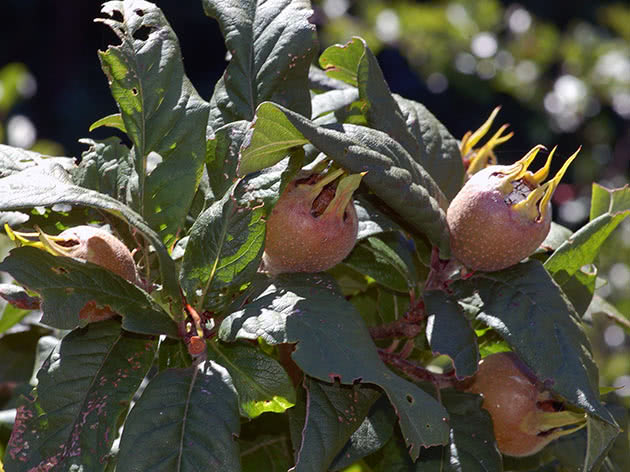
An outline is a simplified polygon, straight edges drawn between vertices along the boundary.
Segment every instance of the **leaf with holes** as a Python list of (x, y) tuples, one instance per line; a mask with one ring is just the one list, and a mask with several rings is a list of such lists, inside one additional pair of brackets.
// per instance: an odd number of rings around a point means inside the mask
[(134, 394), (151, 365), (155, 354), (155, 340), (122, 332), (118, 323), (110, 320), (72, 331), (59, 343), (45, 362), (37, 375), (38, 385), (29, 397), (23, 397), (19, 404), (16, 422), (5, 456), (6, 471), (21, 470), (70, 470), (74, 468), (93, 471), (101, 471), (105, 469), (104, 461), (109, 454), (113, 442), (117, 434), (118, 422), (125, 413)]
[(223, 470), (236, 472), (240, 470), (238, 447), (235, 438), (240, 430), (237, 397), (229, 375), (225, 369), (209, 360), (198, 366), (185, 369), (167, 369), (152, 379), (130, 413), (121, 438), (117, 469), (134, 472), (151, 470), (158, 471), (174, 471)]
[(167, 313), (143, 290), (117, 275), (97, 265), (69, 258), (53, 255), (37, 248), (25, 246), (11, 250), (10, 254), (0, 265), (0, 271), (8, 271), (19, 283), (42, 295), (42, 323), (61, 329), (71, 329), (89, 321), (90, 308), (106, 307), (123, 317), (123, 327), (130, 331), (148, 334), (165, 334), (172, 337), (178, 337), (177, 328)]
[(220, 343), (212, 343), (208, 353), (210, 357), (228, 370), (238, 393), (240, 410), (243, 416), (254, 418), (265, 412), (282, 413), (294, 405), (296, 401), (294, 388), (284, 368), (272, 357), (251, 346), (240, 344), (231, 345)]
[[(108, 78), (112, 94), (119, 107), (126, 132), (133, 144), (131, 152), (138, 178), (139, 205), (137, 209), (168, 247), (173, 243), (191, 204), (201, 176), (205, 154), (209, 104), (200, 97), (185, 74), (178, 39), (158, 7), (143, 0), (111, 1), (104, 4), (101, 11), (108, 17), (96, 19), (111, 28), (122, 43), (99, 52), (102, 68)], [(156, 164), (149, 165), (151, 158)]]
[(446, 443), (448, 429), (446, 412), (435, 399), (413, 384), (396, 375), (384, 366), (363, 321), (352, 305), (339, 294), (334, 280), (324, 274), (295, 274), (280, 276), (255, 289), (257, 296), (241, 310), (231, 314), (222, 323), (219, 330), (219, 337), (226, 342), (241, 339), (255, 340), (259, 338), (270, 344), (298, 343), (291, 357), (305, 373), (323, 381), (338, 379), (344, 384), (351, 384), (358, 380), (377, 385), (385, 391), (397, 412), (401, 427), (413, 458), (417, 458), (421, 447)]
[(278, 103), (307, 117), (311, 115), (310, 96), (307, 86), (308, 69), (318, 49), (314, 25), (310, 20), (313, 14), (309, 0), (203, 0), (204, 12), (219, 22), (231, 59), (223, 76), (217, 83), (211, 102), (210, 125), (216, 129), (228, 123), (239, 120), (252, 120), (257, 106), (264, 101), (269, 100)]

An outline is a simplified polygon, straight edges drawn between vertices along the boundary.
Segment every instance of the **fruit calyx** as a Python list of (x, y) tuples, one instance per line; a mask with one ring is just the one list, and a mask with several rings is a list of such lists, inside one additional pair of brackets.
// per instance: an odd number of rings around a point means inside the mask
[(509, 125), (504, 123), (495, 134), (483, 145), (475, 150), (474, 147), (489, 131), (501, 107), (499, 106), (494, 109), (489, 117), (475, 132), (469, 131), (464, 135), (460, 143), (460, 151), (467, 176), (469, 177), (488, 166), (497, 164), (497, 159), (494, 153), (494, 148), (510, 139), (514, 133), (503, 134)]
[(495, 437), (500, 451), (504, 454), (517, 457), (522, 457), (534, 454), (557, 438), (573, 433), (586, 426), (586, 414), (573, 409), (549, 390), (541, 389), (533, 372), (513, 352), (504, 352), (487, 356), (479, 364), (479, 371), (464, 387), (465, 391), (483, 395), (483, 408), (489, 412), (493, 422)]
[(358, 187), (364, 174), (346, 175), (344, 169), (333, 168), (324, 173), (313, 173), (295, 180), (289, 184), (277, 202), (268, 219), (264, 258), (265, 270), (274, 275), (285, 272), (317, 272), (325, 270), (335, 265), (345, 258), (355, 245), (358, 228), (358, 222), (352, 199), (353, 193)]

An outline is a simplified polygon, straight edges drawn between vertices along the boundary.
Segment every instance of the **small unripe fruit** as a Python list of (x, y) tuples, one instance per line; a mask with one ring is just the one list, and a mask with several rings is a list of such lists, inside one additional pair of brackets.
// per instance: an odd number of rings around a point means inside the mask
[(495, 437), (500, 451), (506, 455), (520, 457), (535, 454), (552, 441), (562, 436), (575, 432), (586, 424), (585, 414), (565, 410), (562, 402), (555, 400), (550, 391), (539, 389), (533, 372), (513, 353), (504, 352), (488, 356), (479, 362), (479, 369), (466, 389), (469, 392), (483, 395), (483, 408), (487, 410), (492, 418)]
[(551, 197), (566, 170), (579, 151), (573, 154), (565, 163), (553, 179), (541, 185), (542, 181), (547, 177), (555, 149), (550, 153), (546, 165), (534, 174), (527, 169), (542, 146), (537, 146), (518, 162), (509, 166), (497, 165), (489, 166), (472, 175), (452, 201), (447, 211), (447, 222), (450, 234), (451, 249), (455, 258), (470, 270), (494, 271), (503, 269), (513, 265), (532, 254), (544, 240), (550, 230), (551, 220)]
[(340, 179), (335, 187), (335, 181), (343, 174), (343, 170), (335, 170), (324, 176), (317, 174), (295, 180), (287, 186), (272, 211), (267, 222), (265, 249), (263, 259), (266, 270), (273, 274), (292, 272), (319, 272), (329, 269), (343, 260), (355, 246), (358, 230), (358, 221), (352, 198), (353, 193), (360, 183), (363, 174), (348, 175)]

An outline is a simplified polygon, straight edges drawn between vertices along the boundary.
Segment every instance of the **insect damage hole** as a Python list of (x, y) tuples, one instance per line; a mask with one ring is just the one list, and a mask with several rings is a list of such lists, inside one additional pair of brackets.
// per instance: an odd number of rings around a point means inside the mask
[(133, 34), (133, 38), (137, 40), (146, 41), (152, 31), (152, 28), (147, 26), (142, 26), (136, 30)]
[(413, 405), (415, 401), (414, 397), (412, 395), (408, 394), (406, 396), (406, 400), (407, 400), (409, 404)]

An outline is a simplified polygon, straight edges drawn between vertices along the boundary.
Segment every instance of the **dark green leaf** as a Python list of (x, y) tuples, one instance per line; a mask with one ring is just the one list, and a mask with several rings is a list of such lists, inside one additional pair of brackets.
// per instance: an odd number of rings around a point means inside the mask
[(53, 166), (44, 170), (39, 166), (35, 168), (29, 168), (19, 173), (0, 179), (0, 210), (10, 210), (37, 207), (39, 206), (50, 207), (56, 204), (64, 204), (85, 206), (102, 210), (111, 214), (123, 220), (140, 231), (152, 245), (156, 252), (159, 259), (161, 276), (168, 302), (173, 305), (173, 313), (181, 313), (183, 309), (173, 261), (158, 235), (147, 224), (142, 217), (128, 207), (110, 196), (91, 190), (72, 185), (70, 175), (59, 166)]
[(429, 291), (424, 293), (424, 300), (426, 312), (429, 317), (426, 332), (433, 354), (442, 354), (450, 357), (458, 379), (472, 376), (477, 370), (477, 366), (480, 359), (479, 349), (477, 343), (477, 338), (461, 307), (443, 291)]
[(116, 437), (117, 423), (121, 415), (125, 412), (134, 393), (150, 367), (155, 353), (155, 340), (126, 334), (115, 321), (104, 321), (72, 332), (63, 339), (45, 362), (37, 376), (39, 381), (32, 398), (23, 398), (20, 403), (15, 425), (5, 458), (7, 472), (21, 470), (50, 470), (50, 466), (58, 470), (86, 470), (95, 471), (104, 470), (104, 462)]
[(296, 403), (295, 391), (287, 373), (277, 361), (254, 347), (242, 344), (229, 345), (218, 343), (212, 343), (211, 348), (208, 352), (209, 356), (228, 370), (239, 396), (239, 405), (242, 416), (254, 418), (265, 412), (271, 412), (282, 413)]
[(357, 88), (345, 88), (347, 89), (333, 90), (315, 95), (312, 100), (312, 119), (315, 119), (320, 116), (335, 111), (339, 110), (351, 105), (354, 102), (359, 99), (359, 94)]
[(365, 324), (352, 305), (339, 294), (333, 280), (323, 274), (280, 275), (276, 280), (268, 281), (265, 289), (258, 288), (256, 297), (241, 310), (229, 315), (220, 326), (219, 337), (226, 341), (261, 338), (269, 344), (288, 343), (298, 343), (291, 357), (305, 373), (324, 381), (339, 379), (343, 384), (351, 384), (358, 380), (377, 385), (383, 389), (396, 409), (412, 457), (417, 457), (422, 447), (446, 442), (448, 429), (446, 412), (430, 395), (388, 370), (379, 357)]
[(199, 366), (186, 369), (167, 369), (152, 379), (129, 415), (122, 435), (118, 460), (118, 469), (131, 472), (160, 471), (168, 472), (175, 471), (188, 472), (206, 470), (240, 471), (238, 447), (235, 438), (240, 429), (238, 411), (237, 396), (226, 369), (208, 360)]
[(240, 285), (250, 280), (259, 267), (264, 248), (265, 234), (264, 208), (260, 206), (254, 208), (242, 205), (234, 194), (235, 190), (226, 192), (224, 197), (202, 213), (192, 226), (188, 243), (185, 250), (181, 274), (181, 283), (188, 297), (193, 299), (197, 290), (201, 290), (203, 300), (207, 293), (226, 287)]
[(309, 88), (317, 91), (326, 92), (324, 91), (338, 90), (351, 88), (353, 87), (340, 80), (334, 79), (328, 76), (325, 71), (314, 65), (310, 66), (308, 80)]
[(82, 154), (81, 163), (71, 171), (74, 183), (78, 186), (91, 189), (114, 198), (129, 205), (133, 203), (134, 194), (137, 190), (132, 182), (137, 178), (128, 148), (122, 144), (119, 138), (113, 137), (102, 141), (97, 141), (86, 139), (79, 141), (90, 146), (88, 150)]
[(495, 330), (506, 340), (519, 356), (534, 372), (537, 378), (571, 403), (614, 425), (614, 420), (600, 402), (598, 391), (598, 371), (591, 354), (590, 345), (578, 316), (560, 289), (538, 261), (529, 261), (498, 272), (477, 274), (469, 279), (452, 285), (458, 299), (465, 299), (469, 308), (474, 305), (477, 311), (476, 318)]
[(331, 470), (336, 471), (341, 470), (351, 465), (357, 461), (382, 448), (389, 440), (393, 435), (396, 419), (396, 415), (385, 396), (381, 396), (372, 406), (368, 415), (359, 427), (352, 435), (344, 447), (335, 458), (331, 466)]
[(379, 396), (379, 392), (371, 388), (356, 386), (347, 387), (336, 384), (329, 384), (307, 377), (304, 384), (307, 391), (307, 412), (302, 437), (302, 441), (298, 453), (295, 468), (296, 472), (327, 470), (335, 457), (366, 417), (370, 408)]
[[(158, 232), (168, 247), (173, 243), (191, 204), (200, 178), (205, 156), (209, 104), (201, 98), (185, 75), (178, 40), (159, 8), (153, 4), (142, 0), (124, 1), (112, 1), (104, 4), (101, 11), (109, 17), (96, 19), (112, 28), (122, 43), (99, 52), (102, 67), (109, 80), (112, 95), (118, 104), (126, 131), (133, 144), (132, 156), (138, 176), (139, 210), (152, 228)], [(154, 159), (157, 165), (149, 165), (150, 159)]]
[(253, 120), (256, 107), (264, 101), (269, 100), (278, 103), (307, 117), (311, 116), (310, 96), (307, 86), (308, 70), (314, 56), (318, 51), (315, 26), (310, 20), (313, 14), (309, 0), (203, 0), (204, 11), (208, 16), (218, 19), (231, 59), (223, 76), (217, 84), (211, 102), (210, 125), (216, 129), (227, 123), (239, 120)]
[[(439, 246), (444, 257), (448, 254), (449, 237), (445, 219), (445, 210), (448, 203), (439, 187), (418, 163), (414, 161), (404, 148), (385, 133), (366, 127), (348, 124), (344, 125), (317, 126), (307, 119), (295, 113), (270, 103), (262, 103), (257, 110), (256, 125), (260, 126), (261, 122), (281, 120), (285, 128), (288, 119), (293, 128), (291, 136), (303, 136), (322, 152), (353, 173), (367, 172), (362, 181), (406, 222), (418, 231), (427, 235), (434, 244)], [(279, 161), (294, 144), (286, 140), (274, 143), (280, 145), (273, 152), (265, 153), (265, 161), (258, 162), (255, 157), (256, 153), (264, 151), (246, 142), (242, 150), (240, 167), (253, 171)], [(256, 126), (250, 143), (255, 143)], [(287, 118), (279, 118), (279, 112), (283, 113)]]
[(35, 357), (35, 351), (38, 341), (42, 334), (42, 330), (37, 329), (5, 334), (0, 338), (0, 359), (5, 359), (5, 362), (0, 363), (0, 385), (13, 382), (17, 384), (29, 381), (32, 374)]
[(65, 257), (54, 256), (47, 252), (33, 247), (24, 246), (12, 250), (10, 254), (0, 265), (0, 270), (8, 272), (20, 283), (42, 295), (42, 322), (60, 329), (72, 329), (80, 324), (80, 313), (86, 304), (90, 303), (101, 307), (107, 305), (115, 312), (123, 316), (123, 327), (131, 331), (148, 334), (166, 334), (173, 337), (178, 337), (177, 327), (165, 311), (146, 292), (117, 275), (97, 265)]
[(190, 367), (192, 360), (184, 343), (181, 339), (166, 338), (160, 342), (158, 353), (157, 366), (160, 371), (170, 368), (185, 368)]
[(286, 436), (281, 436), (263, 435), (251, 441), (239, 441), (241, 449), (241, 462), (242, 472), (286, 472), (293, 464), (293, 458), (289, 442)]

